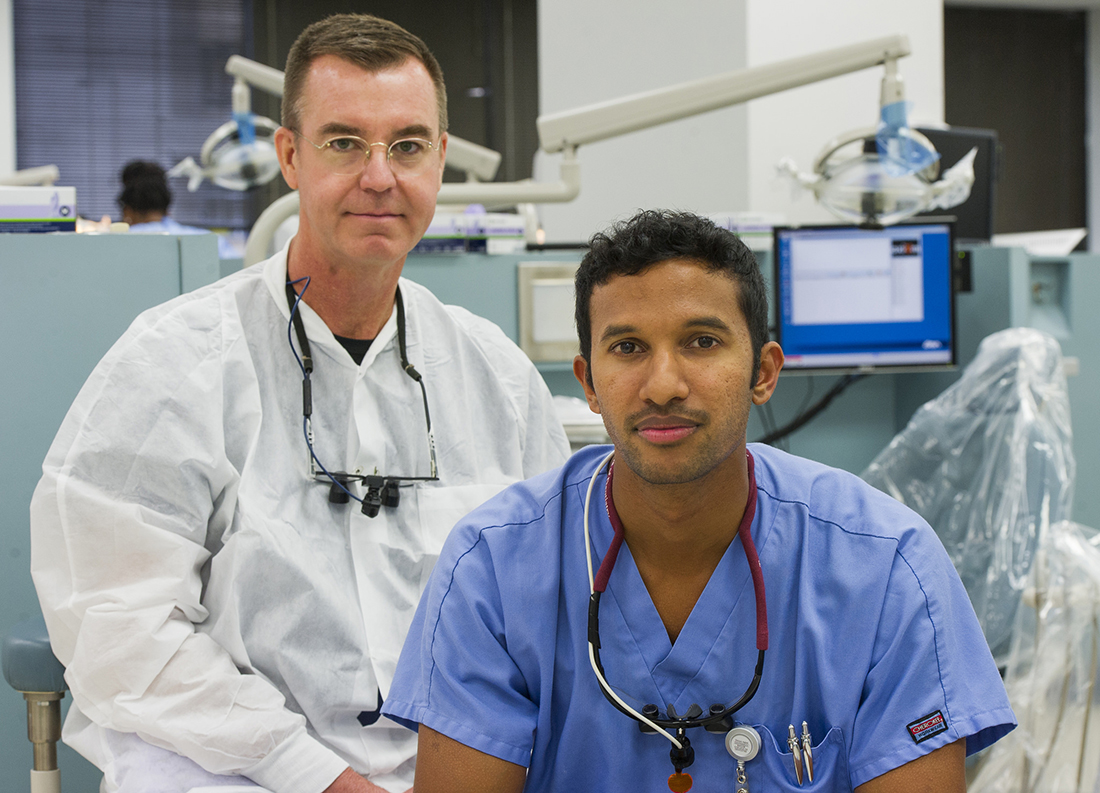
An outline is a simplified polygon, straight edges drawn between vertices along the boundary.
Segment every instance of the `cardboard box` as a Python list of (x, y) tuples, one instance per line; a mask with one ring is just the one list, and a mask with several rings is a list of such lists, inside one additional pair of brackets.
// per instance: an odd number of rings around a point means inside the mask
[(0, 186), (0, 232), (36, 232), (67, 231), (72, 232), (76, 230), (76, 203), (74, 187), (39, 186)]

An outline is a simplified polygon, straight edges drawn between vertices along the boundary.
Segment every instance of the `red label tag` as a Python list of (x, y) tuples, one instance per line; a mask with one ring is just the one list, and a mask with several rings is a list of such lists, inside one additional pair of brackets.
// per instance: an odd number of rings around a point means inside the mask
[(919, 743), (947, 730), (948, 727), (944, 718), (939, 710), (908, 724), (907, 728), (915, 742)]

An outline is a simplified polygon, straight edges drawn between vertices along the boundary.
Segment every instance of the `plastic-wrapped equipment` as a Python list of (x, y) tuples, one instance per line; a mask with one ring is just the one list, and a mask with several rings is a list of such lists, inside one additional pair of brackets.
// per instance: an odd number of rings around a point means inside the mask
[(867, 482), (897, 498), (925, 518), (943, 542), (965, 586), (994, 655), (1003, 667), (1020, 596), (1027, 584), (1041, 533), (1053, 523), (1070, 518), (1075, 463), (1072, 451), (1069, 404), (1060, 348), (1053, 337), (1030, 328), (1010, 328), (987, 337), (957, 382), (916, 412), (905, 429), (879, 454), (862, 475)]
[(1100, 790), (1100, 699), (1097, 682), (1100, 647), (1100, 540), (1094, 531), (1068, 521), (1054, 525), (1043, 537), (1029, 583), (1016, 617), (1005, 682), (1019, 727), (995, 745), (981, 759), (969, 788), (970, 793), (1093, 793)]

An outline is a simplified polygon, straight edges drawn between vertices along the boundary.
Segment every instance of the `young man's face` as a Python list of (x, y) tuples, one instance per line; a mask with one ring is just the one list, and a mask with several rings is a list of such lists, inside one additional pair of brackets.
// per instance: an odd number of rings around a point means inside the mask
[[(616, 276), (593, 290), (590, 305), (592, 344), (589, 365), (578, 355), (573, 371), (584, 386), (590, 409), (601, 414), (618, 456), (640, 478), (652, 484), (680, 484), (700, 479), (743, 452), (750, 406), (768, 401), (782, 364), (782, 353), (775, 342), (768, 342), (762, 351), (760, 375), (752, 382), (753, 352), (748, 326), (738, 303), (739, 286), (729, 277), (691, 260), (674, 259), (656, 265), (635, 276)], [(592, 383), (589, 387), (585, 375), (590, 366)]]
[(276, 140), (285, 179), (301, 195), (300, 224), (297, 241), (314, 257), (333, 264), (386, 265), (401, 261), (422, 236), (432, 219), (444, 167), (446, 135), (440, 135), (436, 92), (425, 66), (411, 57), (400, 65), (371, 73), (335, 55), (324, 55), (312, 62), (304, 86), (299, 132), (316, 146), (340, 135), (353, 135), (371, 143), (389, 144), (401, 138), (425, 138), (436, 146), (421, 168), (409, 174), (387, 163), (386, 146), (372, 146), (370, 156), (357, 174), (334, 173), (325, 163), (323, 152), (285, 128), (279, 130)]

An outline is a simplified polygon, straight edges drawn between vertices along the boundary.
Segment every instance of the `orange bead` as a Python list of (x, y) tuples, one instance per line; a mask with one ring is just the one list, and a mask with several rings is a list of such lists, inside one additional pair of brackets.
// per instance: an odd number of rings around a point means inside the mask
[(672, 793), (687, 793), (691, 788), (693, 784), (692, 777), (688, 774), (677, 772), (670, 776), (668, 780), (668, 784), (669, 788)]

